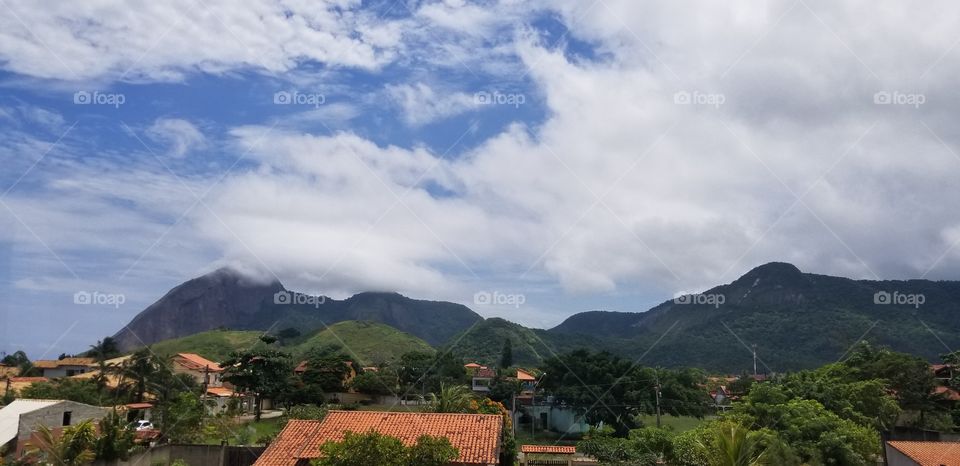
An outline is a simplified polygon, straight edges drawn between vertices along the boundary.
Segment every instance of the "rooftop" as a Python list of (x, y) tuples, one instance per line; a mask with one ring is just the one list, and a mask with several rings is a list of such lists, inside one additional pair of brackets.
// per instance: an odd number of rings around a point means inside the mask
[(200, 371), (207, 369), (211, 372), (220, 372), (223, 370), (219, 364), (194, 353), (179, 353), (175, 356), (175, 360), (188, 369)]
[(937, 442), (915, 441), (889, 441), (886, 443), (922, 466), (960, 466), (960, 442)]
[(347, 431), (362, 433), (373, 431), (400, 439), (406, 445), (413, 445), (421, 435), (446, 437), (459, 452), (458, 464), (496, 464), (499, 460), (499, 443), (503, 420), (497, 415), (390, 412), (358, 411), (330, 411), (323, 421), (303, 420), (291, 420), (254, 465), (259, 466), (293, 466), (303, 459), (314, 459), (320, 455), (320, 446), (327, 441), (341, 441)]

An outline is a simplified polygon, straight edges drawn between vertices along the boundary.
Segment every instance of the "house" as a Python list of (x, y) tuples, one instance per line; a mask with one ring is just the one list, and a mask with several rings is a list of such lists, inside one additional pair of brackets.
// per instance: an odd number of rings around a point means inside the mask
[(565, 466), (597, 465), (600, 461), (582, 454), (577, 454), (575, 446), (541, 445), (521, 445), (520, 450), (519, 461), (521, 466), (544, 466), (548, 465)]
[(960, 442), (905, 441), (891, 441), (885, 443), (886, 466), (960, 466)]
[(490, 386), (496, 375), (494, 370), (486, 367), (482, 367), (475, 370), (472, 377), (472, 391), (484, 393), (490, 391)]
[(953, 376), (953, 369), (952, 365), (942, 364), (934, 364), (930, 366), (930, 368), (934, 375), (936, 379), (942, 382), (947, 382), (951, 380)]
[(477, 363), (472, 362), (464, 365), (464, 367), (468, 376), (473, 376), (476, 370), (483, 368), (486, 368), (486, 366), (483, 366)]
[(516, 376), (516, 380), (520, 383), (521, 389), (521, 393), (532, 393), (536, 386), (536, 377), (532, 374), (528, 372), (521, 369), (517, 369)]
[(49, 378), (69, 377), (95, 370), (98, 364), (95, 358), (78, 358), (72, 357), (58, 360), (38, 360), (34, 362), (34, 367), (42, 371), (42, 376)]
[(933, 391), (933, 394), (937, 395), (944, 401), (953, 402), (960, 401), (960, 393), (948, 387), (944, 386), (936, 386)]
[(172, 369), (175, 374), (187, 374), (193, 377), (199, 385), (209, 387), (223, 387), (222, 377), (223, 369), (218, 363), (211, 361), (195, 353), (178, 353), (172, 357)]
[(87, 420), (99, 420), (108, 414), (110, 408), (103, 408), (65, 400), (36, 400), (18, 399), (0, 410), (0, 448), (5, 447), (7, 452), (11, 453), (14, 457), (21, 457), (31, 443), (31, 439), (40, 426), (45, 426), (56, 433), (61, 432), (63, 428)]
[(403, 412), (347, 411), (330, 411), (324, 420), (291, 420), (259, 458), (253, 466), (295, 466), (306, 464), (320, 455), (320, 446), (328, 441), (341, 441), (347, 431), (361, 433), (373, 431), (400, 439), (405, 445), (412, 445), (420, 435), (445, 436), (460, 454), (453, 464), (468, 466), (490, 466), (499, 464), (501, 431), (503, 427), (503, 418), (498, 415)]

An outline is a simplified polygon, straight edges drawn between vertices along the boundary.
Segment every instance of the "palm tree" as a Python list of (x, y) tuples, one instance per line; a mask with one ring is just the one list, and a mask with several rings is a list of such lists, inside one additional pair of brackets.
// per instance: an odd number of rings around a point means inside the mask
[(149, 385), (157, 375), (159, 369), (148, 349), (144, 349), (135, 353), (128, 362), (123, 366), (123, 375), (134, 381), (136, 389), (136, 402), (142, 402)]
[(58, 436), (46, 426), (40, 425), (37, 432), (38, 441), (35, 447), (30, 451), (29, 456), (37, 458), (40, 464), (60, 466), (77, 466), (89, 464), (95, 459), (94, 449), (96, 442), (96, 430), (91, 420), (87, 420), (72, 426), (64, 428), (62, 434)]
[(761, 445), (756, 437), (750, 434), (749, 430), (738, 424), (721, 424), (718, 429), (716, 440), (716, 453), (714, 466), (764, 466), (768, 464), (766, 457), (766, 449)]
[(473, 393), (465, 385), (444, 385), (442, 382), (439, 393), (430, 393), (427, 398), (432, 412), (441, 413), (463, 413), (469, 411), (470, 404), (474, 399)]

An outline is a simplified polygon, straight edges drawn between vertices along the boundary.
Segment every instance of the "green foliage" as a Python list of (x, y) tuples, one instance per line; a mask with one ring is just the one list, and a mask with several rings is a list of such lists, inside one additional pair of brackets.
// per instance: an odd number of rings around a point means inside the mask
[(740, 425), (722, 423), (717, 425), (717, 429), (714, 456), (711, 462), (711, 466), (758, 466), (770, 464), (766, 457), (766, 450), (759, 440), (755, 432), (752, 432)]
[(445, 437), (433, 437), (425, 435), (418, 438), (413, 446), (407, 447), (398, 439), (372, 431), (361, 434), (346, 432), (343, 440), (339, 442), (327, 442), (321, 446), (322, 457), (312, 462), (317, 466), (367, 466), (371, 465), (386, 466), (445, 466), (458, 457), (459, 453)]
[(21, 398), (32, 399), (63, 399), (98, 406), (111, 405), (115, 404), (115, 397), (97, 384), (95, 380), (87, 379), (60, 378), (46, 383), (34, 383), (22, 389), (19, 394)]
[(215, 361), (227, 359), (231, 353), (251, 349), (262, 349), (265, 345), (259, 340), (263, 332), (252, 331), (212, 330), (174, 339), (166, 340), (152, 344), (151, 348), (154, 353), (166, 357), (183, 352), (200, 354)]
[(288, 408), (285, 410), (281, 420), (282, 425), (285, 426), (289, 421), (294, 419), (301, 420), (321, 420), (325, 418), (328, 411), (325, 407), (314, 405), (297, 405)]
[(445, 466), (458, 457), (459, 453), (457, 449), (453, 447), (447, 438), (443, 437), (433, 437), (425, 435), (418, 438), (416, 442), (413, 446), (409, 447), (406, 456), (408, 466)]
[(202, 436), (201, 425), (205, 413), (205, 409), (200, 399), (196, 394), (189, 392), (181, 392), (169, 403), (165, 403), (161, 413), (160, 428), (166, 438), (172, 443), (192, 443), (198, 441)]
[(351, 387), (361, 393), (371, 395), (389, 395), (398, 393), (397, 379), (395, 375), (391, 375), (389, 370), (383, 369), (379, 371), (366, 371), (356, 376), (351, 382)]
[(802, 460), (808, 462), (823, 462), (828, 460), (838, 465), (863, 465), (880, 452), (879, 433), (871, 427), (863, 426), (843, 418), (828, 410), (818, 401), (790, 397), (784, 388), (769, 384), (759, 384), (754, 386), (749, 395), (740, 403), (735, 404), (732, 417), (746, 425), (757, 425), (770, 428), (795, 450)]
[(44, 425), (39, 425), (36, 433), (38, 441), (26, 455), (42, 463), (53, 464), (59, 466), (76, 466), (88, 464), (95, 459), (96, 430), (91, 420), (87, 420), (72, 426), (65, 427), (59, 436)]
[(504, 369), (509, 368), (513, 366), (513, 359), (512, 342), (510, 338), (505, 339), (503, 347), (501, 351), (500, 363), (500, 367)]
[(437, 413), (468, 413), (471, 409), (471, 402), (475, 400), (473, 394), (469, 388), (463, 385), (447, 385), (441, 384), (440, 390), (434, 393), (430, 393), (426, 400), (429, 402), (429, 411)]
[(100, 361), (117, 357), (121, 354), (117, 342), (111, 337), (106, 337), (102, 340), (98, 340), (96, 344), (92, 345), (88, 353), (89, 356), (95, 358)]
[(592, 353), (586, 350), (578, 350), (545, 361), (542, 368), (545, 373), (540, 385), (546, 392), (573, 406), (581, 407), (589, 423), (594, 424), (601, 422), (611, 426), (622, 436), (630, 429), (639, 427), (638, 415), (655, 413), (656, 404), (654, 387), (660, 380), (663, 412), (677, 416), (682, 415), (702, 417), (707, 413), (707, 395), (701, 387), (706, 378), (701, 371), (692, 369), (668, 370), (637, 367), (632, 362), (606, 352)]
[(403, 392), (431, 392), (439, 390), (442, 385), (462, 384), (467, 382), (466, 372), (461, 361), (458, 360), (449, 353), (438, 353), (434, 354), (422, 352), (404, 353), (397, 364), (399, 367), (398, 376)]
[(131, 450), (134, 446), (134, 432), (126, 426), (123, 419), (113, 410), (99, 422), (99, 434), (95, 446), (95, 453), (96, 459), (106, 461), (126, 460)]
[(260, 418), (263, 398), (278, 398), (289, 389), (290, 375), (293, 367), (288, 355), (284, 352), (268, 349), (257, 349), (249, 351), (234, 353), (220, 365), (225, 368), (222, 379), (236, 386), (239, 391), (254, 393), (255, 419), (259, 422)]
[(434, 353), (434, 349), (426, 342), (421, 339), (385, 324), (367, 321), (344, 321), (325, 327), (296, 346), (291, 347), (291, 353), (298, 355), (304, 355), (309, 353), (312, 349), (340, 345), (345, 341), (349, 343), (349, 358), (361, 366), (372, 366), (395, 362), (403, 353), (416, 352)]

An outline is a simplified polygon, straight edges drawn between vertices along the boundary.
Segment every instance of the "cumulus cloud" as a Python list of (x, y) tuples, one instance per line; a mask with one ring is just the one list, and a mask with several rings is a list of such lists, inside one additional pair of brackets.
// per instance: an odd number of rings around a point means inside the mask
[[(295, 288), (345, 294), (367, 289), (398, 290), (412, 295), (460, 300), (496, 282), (541, 292), (609, 294), (639, 288), (656, 289), (663, 297), (724, 282), (762, 262), (785, 259), (809, 271), (865, 278), (948, 277), (958, 273), (960, 215), (952, 208), (960, 199), (954, 178), (960, 166), (955, 125), (958, 98), (952, 87), (958, 66), (955, 31), (960, 5), (941, 1), (922, 8), (889, 3), (742, 2), (681, 4), (607, 0), (592, 6), (577, 1), (503, 2), (504, 8), (526, 10), (518, 18), (549, 9), (569, 30), (565, 40), (543, 33), (495, 35), (508, 27), (464, 2), (425, 3), (414, 17), (446, 30), (475, 26), (422, 49), (410, 47), (395, 21), (378, 24), (347, 1), (308, 20), (295, 5), (289, 15), (259, 4), (260, 17), (213, 7), (188, 22), (187, 32), (160, 41), (163, 53), (134, 62), (148, 37), (159, 37), (163, 30), (98, 32), (124, 38), (132, 50), (100, 49), (110, 57), (96, 60), (87, 44), (100, 36), (78, 40), (58, 22), (24, 11), (46, 42), (71, 51), (68, 64), (91, 76), (107, 76), (132, 65), (137, 75), (180, 80), (188, 69), (214, 73), (259, 62), (273, 72), (293, 68), (304, 58), (375, 70), (403, 48), (404, 60), (450, 66), (501, 66), (492, 57), (519, 64), (545, 104), (545, 121), (519, 121), (469, 149), (455, 148), (446, 156), (415, 144), (376, 143), (345, 124), (317, 135), (298, 125), (235, 126), (229, 135), (250, 163), (226, 175), (202, 208), (185, 219), (196, 239), (216, 250), (222, 261), (267, 268)], [(465, 94), (436, 85), (444, 76), (418, 79), (429, 71), (386, 88), (408, 124), (416, 126), (449, 118), (471, 108)], [(57, 62), (12, 23), (0, 48), (9, 70), (44, 77), (61, 74)], [(228, 23), (249, 21), (251, 51), (223, 38), (214, 11)], [(417, 26), (408, 34), (420, 41), (437, 32)], [(353, 122), (356, 107), (343, 107), (338, 121)], [(574, 41), (592, 52), (589, 59), (571, 51)], [(312, 46), (293, 44), (304, 36)], [(170, 7), (150, 6), (158, 15)], [(318, 111), (309, 118), (333, 118)], [(476, 12), (478, 23), (464, 20)]]
[(39, 9), (27, 2), (10, 2), (7, 14), (0, 15), (0, 59), (8, 70), (40, 78), (67, 80), (113, 79), (179, 81), (189, 72), (198, 71), (216, 74), (240, 68), (256, 69), (272, 73), (280, 73), (294, 68), (303, 61), (316, 61), (336, 66), (375, 69), (392, 60), (400, 38), (399, 26), (388, 21), (378, 21), (374, 14), (361, 11), (360, 0), (326, 0), (319, 2), (279, 2), (264, 0), (248, 2), (240, 9), (230, 1), (197, 2), (179, 1), (133, 5), (117, 0), (78, 5), (72, 2), (52, 2)]

